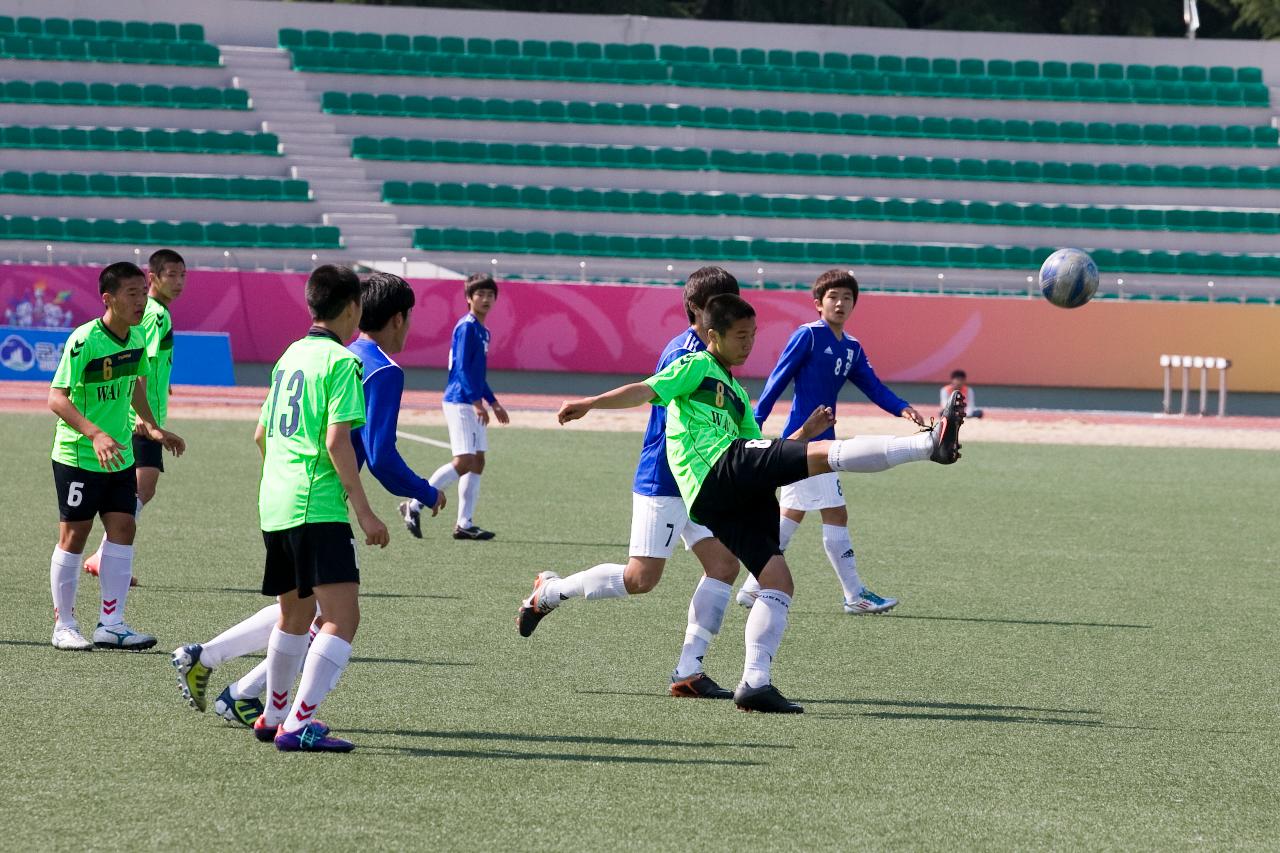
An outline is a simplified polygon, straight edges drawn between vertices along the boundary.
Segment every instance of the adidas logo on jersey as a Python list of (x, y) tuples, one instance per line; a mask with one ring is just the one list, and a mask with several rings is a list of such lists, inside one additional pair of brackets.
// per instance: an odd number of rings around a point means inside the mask
[(824, 354), (831, 355), (834, 353), (829, 345), (824, 351)]

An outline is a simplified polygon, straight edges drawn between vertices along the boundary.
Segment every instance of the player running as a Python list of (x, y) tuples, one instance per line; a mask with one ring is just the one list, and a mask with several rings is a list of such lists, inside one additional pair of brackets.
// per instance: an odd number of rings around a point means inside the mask
[[(633, 485), (631, 538), (626, 566), (607, 562), (563, 578), (551, 572), (542, 573), (545, 609), (538, 609), (532, 597), (521, 604), (517, 618), (518, 633), (530, 637), (540, 620), (565, 601), (573, 598), (604, 599), (647, 593), (655, 587), (679, 540), (700, 560), (704, 573), (693, 593), (681, 655), (668, 688), (673, 697), (729, 699), (733, 696), (703, 672), (703, 657), (721, 627), (738, 571), (738, 560), (703, 526), (689, 520), (685, 504), (668, 464), (665, 449), (666, 408), (655, 404), (651, 409)], [(655, 373), (684, 356), (706, 349), (707, 328), (704, 307), (709, 299), (722, 294), (738, 294), (738, 281), (722, 268), (711, 266), (695, 270), (684, 286), (684, 306), (690, 325), (663, 348)]]
[[(707, 301), (708, 350), (682, 357), (645, 381), (622, 386), (597, 396), (564, 402), (557, 417), (562, 424), (584, 417), (592, 409), (632, 408), (655, 401), (668, 406), (666, 441), (668, 460), (692, 519), (705, 525), (760, 581), (762, 588), (746, 622), (746, 667), (733, 699), (740, 710), (799, 714), (804, 708), (786, 699), (771, 682), (771, 668), (783, 634), (794, 588), (790, 572), (779, 546), (777, 488), (819, 474), (834, 471), (878, 472), (906, 462), (930, 460), (949, 465), (959, 458), (958, 430), (965, 413), (960, 395), (935, 427), (910, 437), (861, 436), (843, 441), (763, 440), (747, 395), (730, 371), (745, 362), (753, 347), (756, 328), (754, 308), (739, 296), (726, 294)], [(536, 578), (530, 605), (539, 610), (549, 610), (548, 593), (552, 587), (544, 573)]]
[[(886, 412), (924, 427), (922, 415), (883, 384), (876, 375), (860, 342), (843, 330), (857, 302), (859, 289), (856, 278), (846, 270), (832, 269), (818, 276), (811, 293), (820, 319), (800, 326), (792, 335), (768, 379), (756, 406), (756, 422), (762, 426), (782, 393), (793, 381), (795, 389), (791, 410), (783, 434), (791, 432), (816, 405), (834, 408), (840, 391), (848, 381)], [(839, 476), (828, 472), (782, 487), (780, 497), (779, 544), (784, 552), (808, 511), (820, 511), (824, 549), (843, 589), (843, 609), (847, 614), (884, 613), (898, 604), (897, 599), (881, 597), (865, 587), (859, 576), (853, 544), (848, 529), (848, 516)], [(736, 598), (744, 607), (751, 607), (760, 588), (756, 578), (748, 576)], [(834, 428), (827, 429), (818, 439), (835, 439)]]
[[(150, 366), (146, 384), (148, 401), (158, 426), (166, 426), (173, 361), (173, 324), (169, 307), (184, 291), (186, 270), (183, 257), (171, 249), (159, 249), (150, 256), (147, 269), (148, 297), (141, 325)], [(138, 431), (132, 437), (137, 485), (135, 520), (139, 519), (143, 507), (154, 498), (160, 474), (164, 471), (162, 445)], [(97, 576), (103, 548), (100, 543), (99, 550), (85, 560), (84, 572)], [(130, 581), (130, 586), (138, 586), (138, 580), (135, 574)]]
[[(403, 279), (388, 273), (374, 273), (361, 286), (360, 336), (347, 348), (359, 357), (362, 365), (366, 423), (351, 433), (358, 467), (368, 463), (369, 470), (388, 491), (397, 496), (414, 496), (435, 515), (445, 504), (445, 496), (412, 471), (397, 451), (396, 435), (404, 380), (403, 370), (390, 357), (404, 349), (415, 299), (412, 289)], [(205, 710), (207, 683), (213, 669), (232, 659), (264, 649), (281, 612), (278, 602), (267, 607), (206, 643), (185, 645), (174, 651), (172, 661), (178, 672), (179, 687), (190, 706), (200, 711)], [(252, 726), (263, 710), (261, 697), (265, 689), (266, 667), (265, 660), (236, 682), (227, 686), (215, 700), (214, 711), (228, 721)]]
[[(495, 534), (474, 524), (474, 515), (480, 488), (480, 478), (485, 468), (487, 447), (487, 426), (491, 417), (484, 404), (489, 404), (499, 424), (509, 424), (509, 414), (498, 402), (486, 379), (487, 355), (492, 335), (483, 323), (498, 297), (498, 288), (493, 278), (485, 274), (473, 274), (465, 280), (465, 294), (469, 312), (454, 326), (449, 359), (449, 374), (442, 405), (448, 428), (453, 459), (436, 470), (428, 480), (434, 488), (443, 490), (457, 481), (459, 502), (457, 522), (452, 535), (459, 540), (491, 540)], [(402, 517), (411, 533), (419, 529), (418, 516), (423, 505), (415, 499), (401, 506)]]
[[(101, 318), (76, 328), (67, 339), (48, 397), (49, 408), (58, 416), (52, 452), (52, 466), (60, 514), (59, 539), (51, 560), (50, 580), (55, 617), (52, 645), (60, 650), (89, 650), (93, 647), (138, 650), (154, 647), (156, 637), (133, 630), (123, 620), (132, 571), (136, 525), (137, 492), (131, 406), (137, 417), (137, 431), (179, 456), (185, 451), (184, 440), (158, 426), (149, 403), (146, 379), (150, 365), (142, 322), (147, 300), (146, 277), (134, 263), (117, 262), (101, 270), (98, 287), (105, 311)], [(99, 566), (100, 612), (92, 643), (79, 632), (74, 607), (82, 553), (96, 516), (100, 516), (106, 533)]]

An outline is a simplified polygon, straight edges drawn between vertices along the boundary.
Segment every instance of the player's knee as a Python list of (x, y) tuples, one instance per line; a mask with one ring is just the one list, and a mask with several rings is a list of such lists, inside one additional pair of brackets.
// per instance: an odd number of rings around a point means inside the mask
[(455, 457), (454, 467), (458, 474), (461, 476), (475, 471), (476, 458), (474, 454), (466, 454)]
[(624, 572), (624, 586), (629, 594), (646, 594), (656, 587), (661, 578), (665, 561), (633, 559), (628, 562)]
[(821, 514), (823, 525), (839, 526), (843, 527), (848, 525), (848, 515), (846, 507), (835, 507), (821, 510)]
[(732, 585), (736, 580), (739, 570), (739, 565), (736, 559), (710, 561), (704, 564), (704, 574), (708, 577)]
[(111, 519), (108, 523), (104, 518), (104, 525), (107, 540), (115, 544), (129, 546), (133, 544), (136, 533), (136, 524), (133, 516), (123, 513), (111, 513)]
[(83, 552), (88, 540), (89, 529), (65, 528), (60, 531), (58, 548), (67, 553), (79, 554)]
[(477, 452), (473, 458), (471, 473), (478, 474), (482, 474), (485, 468), (485, 456), (484, 452)]
[(144, 484), (140, 483), (137, 489), (137, 495), (140, 501), (145, 505), (155, 498), (156, 488), (155, 484)]

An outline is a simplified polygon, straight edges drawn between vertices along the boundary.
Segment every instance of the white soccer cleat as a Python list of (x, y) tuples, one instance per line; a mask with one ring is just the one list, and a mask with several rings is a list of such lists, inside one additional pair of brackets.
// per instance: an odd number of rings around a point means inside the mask
[(740, 588), (736, 595), (736, 602), (746, 609), (750, 610), (755, 603), (758, 593), (748, 590), (744, 588)]
[(845, 601), (843, 607), (846, 614), (852, 615), (885, 613), (894, 607), (899, 603), (897, 599), (882, 597), (865, 588), (853, 601)]
[(100, 648), (118, 649), (136, 651), (140, 651), (154, 647), (158, 641), (155, 636), (135, 631), (124, 623), (118, 623), (113, 625), (105, 625), (99, 624), (94, 631), (93, 638), (94, 645)]
[(60, 650), (81, 651), (91, 651), (95, 645), (83, 636), (76, 625), (69, 625), (55, 628), (52, 635), (52, 643), (53, 647)]

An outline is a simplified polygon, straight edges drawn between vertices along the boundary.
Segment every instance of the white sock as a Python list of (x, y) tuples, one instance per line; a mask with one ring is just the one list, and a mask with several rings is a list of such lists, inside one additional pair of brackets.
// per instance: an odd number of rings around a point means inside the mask
[(857, 436), (851, 439), (833, 442), (828, 452), (828, 463), (834, 471), (865, 473), (879, 472), (903, 463), (928, 460), (933, 450), (934, 442), (933, 434), (923, 432), (908, 437), (870, 436)]
[(142, 512), (145, 505), (141, 498), (137, 496), (136, 501), (136, 506), (134, 515), (135, 521), (139, 520)]
[[(779, 534), (780, 550), (785, 551), (794, 535), (798, 530), (801, 523), (786, 516), (780, 516), (779, 529)], [(748, 581), (754, 581), (754, 576), (748, 575)]]
[(442, 490), (450, 486), (459, 480), (459, 474), (451, 461), (439, 467), (428, 479), (429, 484), (438, 490)]
[(697, 586), (690, 602), (684, 642), (675, 674), (677, 678), (684, 678), (702, 671), (703, 658), (713, 638), (719, 633), (732, 591), (731, 585), (704, 575)]
[(791, 597), (775, 589), (762, 589), (750, 611), (745, 628), (745, 663), (743, 680), (749, 687), (763, 687), (771, 682), (771, 666), (787, 624), (787, 616)]
[(473, 526), (473, 517), (480, 490), (480, 484), (481, 474), (467, 473), (460, 478), (458, 490), (459, 504), (457, 525), (465, 529)]
[(263, 715), (266, 719), (264, 725), (276, 727), (283, 721), (290, 707), (289, 696), (307, 653), (309, 638), (307, 634), (295, 635), (286, 633), (276, 625), (270, 636), (266, 661), (268, 694)]
[(261, 697), (265, 691), (267, 676), (267, 661), (263, 660), (239, 680), (230, 685), (230, 692), (233, 698), (238, 700)]
[(553, 579), (548, 582), (547, 601), (554, 607), (565, 599), (581, 597), (589, 600), (624, 597), (628, 595), (624, 582), (625, 566), (620, 564), (601, 564), (561, 579)]
[(315, 712), (322, 700), (336, 685), (351, 656), (352, 646), (340, 637), (329, 633), (320, 633), (315, 638), (307, 655), (294, 704), (284, 723), (285, 731), (296, 731), (315, 721)]
[(829, 560), (838, 577), (844, 593), (845, 601), (853, 601), (864, 589), (856, 568), (856, 558), (848, 529), (842, 526), (823, 524), (823, 545)]
[(748, 574), (740, 590), (753, 596), (758, 594), (761, 588), (759, 583), (755, 576), (748, 573)]
[(126, 600), (132, 573), (133, 547), (105, 541), (102, 547), (102, 554), (99, 566), (99, 578), (101, 593), (100, 623), (104, 625), (115, 625), (123, 623)]
[(81, 569), (81, 555), (65, 551), (55, 546), (51, 561), (50, 578), (52, 598), (55, 611), (55, 627), (60, 628), (76, 624), (74, 609), (78, 580)]
[(280, 605), (276, 603), (266, 607), (234, 626), (226, 630), (202, 645), (201, 662), (210, 668), (214, 668), (229, 660), (266, 648), (274, 626), (278, 623), (280, 615)]

